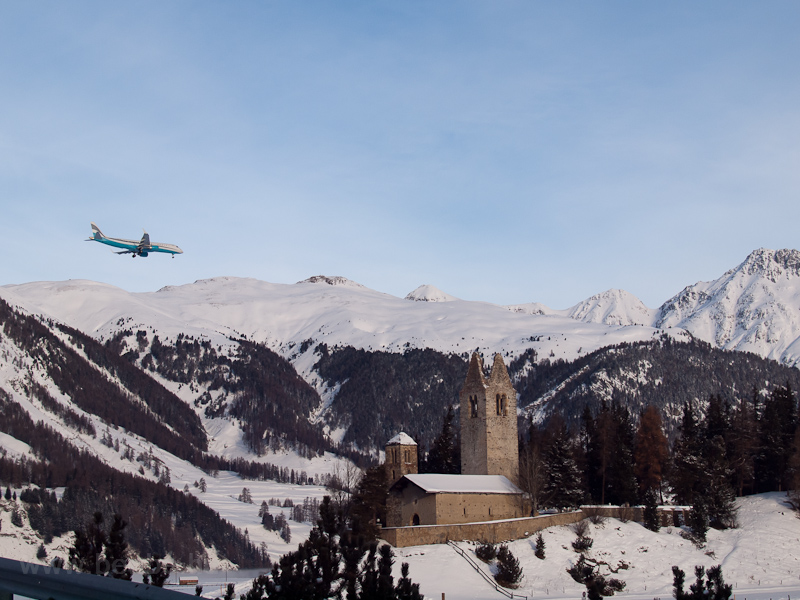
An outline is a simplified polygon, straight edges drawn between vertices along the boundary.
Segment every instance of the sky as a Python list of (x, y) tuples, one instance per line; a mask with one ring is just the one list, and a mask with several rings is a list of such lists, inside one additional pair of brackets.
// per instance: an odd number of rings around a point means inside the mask
[[(0, 1), (0, 285), (47, 280), (88, 279), (144, 292), (216, 276), (251, 277), (275, 283), (292, 283), (318, 274), (342, 276), (401, 298), (421, 284), (431, 284), (459, 298), (505, 304), (540, 302), (560, 310), (610, 288), (626, 289), (654, 309), (689, 284), (716, 279), (757, 248), (800, 248), (800, 35), (800, 4), (793, 2), (679, 2), (347, 1)], [(144, 227), (153, 240), (178, 244), (184, 255), (118, 256), (100, 244), (86, 242), (92, 220), (109, 236), (139, 238)]]

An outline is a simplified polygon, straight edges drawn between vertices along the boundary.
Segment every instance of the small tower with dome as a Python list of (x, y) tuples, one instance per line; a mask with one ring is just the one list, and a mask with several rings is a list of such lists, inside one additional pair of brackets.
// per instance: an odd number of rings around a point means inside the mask
[(395, 436), (387, 443), (385, 452), (386, 456), (385, 461), (385, 465), (389, 487), (405, 475), (418, 473), (418, 451), (417, 444), (408, 434), (401, 432)]

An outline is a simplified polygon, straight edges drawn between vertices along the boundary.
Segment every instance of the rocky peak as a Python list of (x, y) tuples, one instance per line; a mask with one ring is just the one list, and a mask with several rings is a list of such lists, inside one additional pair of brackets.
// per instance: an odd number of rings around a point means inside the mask
[(752, 252), (740, 266), (732, 272), (738, 271), (748, 275), (760, 275), (774, 283), (784, 277), (800, 276), (800, 251), (791, 249), (772, 250), (761, 248)]
[(363, 288), (365, 286), (341, 276), (332, 276), (316, 275), (318, 276), (313, 276), (299, 282), (297, 284), (310, 283), (317, 284), (321, 283), (333, 286), (341, 286)]

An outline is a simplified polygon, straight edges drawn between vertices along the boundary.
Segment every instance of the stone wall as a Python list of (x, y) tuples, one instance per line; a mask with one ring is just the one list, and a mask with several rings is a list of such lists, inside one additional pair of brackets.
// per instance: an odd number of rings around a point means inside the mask
[(457, 541), (468, 540), (496, 543), (520, 539), (546, 528), (558, 525), (567, 525), (581, 520), (586, 517), (580, 510), (575, 512), (497, 521), (451, 525), (435, 525), (411, 527), (385, 528), (381, 530), (380, 537), (396, 548), (419, 545), (441, 544), (451, 540)]
[[(594, 515), (622, 520), (641, 521), (643, 507), (595, 506), (587, 506), (577, 511), (498, 521), (444, 525), (427, 525), (411, 527), (391, 527), (382, 529), (379, 537), (397, 548), (410, 546), (446, 543), (451, 540), (456, 541), (467, 540), (494, 543), (499, 543), (524, 538), (549, 527), (572, 524)], [(673, 516), (675, 512), (682, 513), (681, 518), (685, 519), (688, 512), (687, 507), (659, 507), (662, 526), (673, 525)]]

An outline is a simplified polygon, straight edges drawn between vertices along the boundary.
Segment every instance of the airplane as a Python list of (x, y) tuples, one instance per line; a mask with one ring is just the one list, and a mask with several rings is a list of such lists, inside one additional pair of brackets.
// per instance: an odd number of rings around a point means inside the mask
[(126, 249), (115, 253), (120, 254), (132, 254), (132, 257), (140, 256), (147, 257), (150, 252), (170, 253), (174, 259), (174, 254), (182, 254), (183, 252), (177, 245), (165, 243), (151, 243), (149, 235), (145, 230), (140, 241), (130, 240), (118, 238), (113, 238), (105, 236), (94, 222), (91, 222), (91, 227), (93, 232), (93, 236), (84, 241), (96, 241), (114, 247)]

